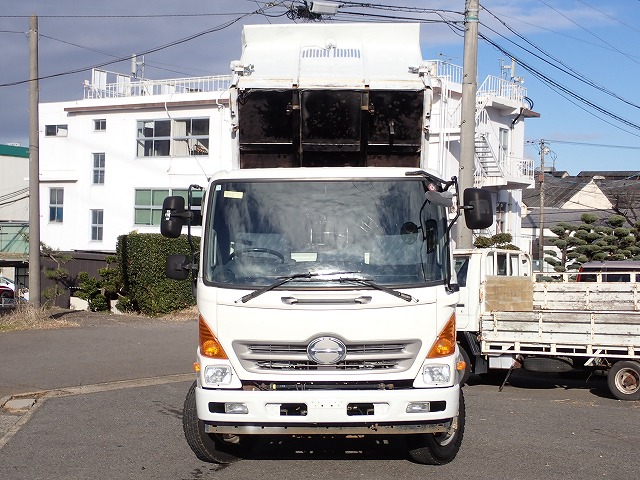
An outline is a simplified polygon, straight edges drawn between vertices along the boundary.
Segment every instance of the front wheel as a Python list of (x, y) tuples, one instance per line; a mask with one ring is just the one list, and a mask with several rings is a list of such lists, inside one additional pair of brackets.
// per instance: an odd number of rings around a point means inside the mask
[(611, 392), (617, 399), (624, 400), (629, 400), (633, 401), (640, 400), (640, 362), (632, 361), (617, 361), (608, 372), (607, 379), (608, 386)]
[(412, 459), (418, 463), (432, 465), (443, 465), (452, 461), (456, 456), (461, 446), (465, 425), (465, 410), (464, 395), (460, 389), (459, 408), (457, 416), (452, 419), (449, 429), (445, 432), (433, 434), (415, 434), (406, 436), (409, 448), (409, 453)]
[(255, 438), (244, 435), (235, 435), (213, 434), (205, 432), (205, 422), (197, 418), (195, 395), (196, 381), (191, 386), (185, 399), (183, 410), (183, 429), (187, 443), (198, 459), (203, 461), (224, 464), (232, 463), (240, 459), (252, 448), (255, 443)]

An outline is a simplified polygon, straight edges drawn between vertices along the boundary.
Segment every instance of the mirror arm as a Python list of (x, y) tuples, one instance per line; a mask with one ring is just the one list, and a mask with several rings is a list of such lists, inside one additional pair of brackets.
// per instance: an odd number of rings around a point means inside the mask
[(191, 256), (191, 264), (185, 267), (192, 272), (192, 279), (194, 283), (192, 289), (195, 290), (195, 284), (197, 281), (198, 264), (197, 264), (195, 256), (195, 247), (193, 243), (191, 232), (191, 226), (193, 217), (192, 204), (192, 190), (203, 190), (203, 187), (196, 184), (192, 184), (188, 186), (187, 203), (188, 207), (185, 213), (189, 214), (186, 216), (187, 222), (187, 239), (189, 244)]

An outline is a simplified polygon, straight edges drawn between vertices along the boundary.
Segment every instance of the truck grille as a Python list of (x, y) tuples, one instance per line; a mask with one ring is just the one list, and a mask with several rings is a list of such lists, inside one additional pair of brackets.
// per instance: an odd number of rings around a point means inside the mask
[(323, 373), (337, 372), (374, 371), (390, 371), (399, 372), (409, 369), (413, 363), (421, 345), (420, 340), (396, 341), (394, 342), (346, 343), (346, 355), (343, 360), (335, 364), (319, 364), (311, 360), (307, 354), (308, 343), (282, 344), (234, 341), (234, 350), (244, 368), (248, 371), (256, 373), (273, 372), (297, 372), (301, 371)]

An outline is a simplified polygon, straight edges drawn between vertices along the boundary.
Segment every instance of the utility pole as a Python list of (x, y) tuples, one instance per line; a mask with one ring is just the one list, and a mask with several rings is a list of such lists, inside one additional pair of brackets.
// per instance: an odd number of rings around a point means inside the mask
[(546, 150), (544, 139), (541, 139), (540, 144), (540, 172), (539, 176), (540, 184), (540, 203), (539, 226), (539, 249), (540, 271), (544, 273), (544, 211), (545, 189), (544, 174), (545, 176), (544, 167), (544, 162)]
[[(478, 24), (479, 6), (478, 0), (466, 0), (465, 9), (465, 21), (463, 72), (462, 89), (460, 154), (458, 179), (460, 192), (467, 188), (473, 187), (474, 182), (475, 156), (475, 122), (477, 87)], [(473, 233), (462, 223), (458, 222), (456, 248), (473, 248)]]
[(40, 269), (40, 218), (39, 195), (39, 108), (38, 53), (38, 18), (33, 14), (30, 18), (29, 43), (30, 74), (29, 91), (29, 225), (29, 301), (36, 309), (41, 307)]

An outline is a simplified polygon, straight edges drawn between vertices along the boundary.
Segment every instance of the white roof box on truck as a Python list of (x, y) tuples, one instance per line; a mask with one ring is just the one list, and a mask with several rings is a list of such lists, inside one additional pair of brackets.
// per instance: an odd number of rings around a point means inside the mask
[(365, 23), (361, 24), (253, 25), (244, 27), (242, 39), (242, 56), (240, 61), (232, 62), (232, 71), (239, 74), (236, 78), (238, 88), (321, 88), (424, 89), (428, 76), (417, 75), (423, 62), (420, 44), (420, 25), (410, 23), (390, 24)]

